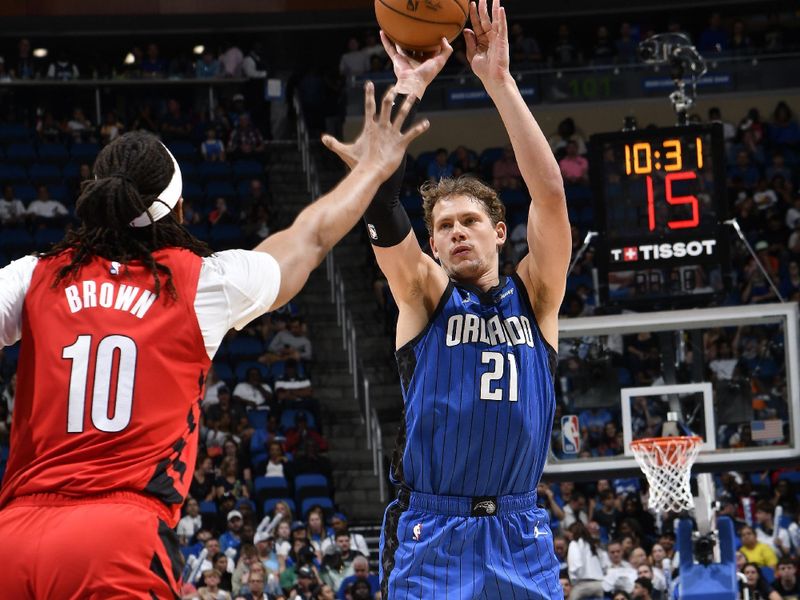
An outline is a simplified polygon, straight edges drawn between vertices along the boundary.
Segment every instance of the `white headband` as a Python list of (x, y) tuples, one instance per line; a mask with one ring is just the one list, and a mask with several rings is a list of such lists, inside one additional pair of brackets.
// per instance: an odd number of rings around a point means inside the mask
[(151, 206), (143, 213), (130, 222), (130, 226), (139, 228), (148, 226), (170, 214), (180, 199), (182, 194), (182, 177), (180, 168), (178, 163), (173, 155), (162, 142), (162, 146), (169, 155), (173, 163), (174, 169), (173, 175), (166, 189), (159, 194)]

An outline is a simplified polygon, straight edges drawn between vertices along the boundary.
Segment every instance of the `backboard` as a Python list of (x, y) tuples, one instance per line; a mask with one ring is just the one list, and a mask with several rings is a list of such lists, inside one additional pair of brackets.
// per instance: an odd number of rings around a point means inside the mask
[[(561, 320), (556, 391), (559, 400), (545, 477), (551, 479), (576, 479), (618, 478), (642, 475), (628, 447), (633, 439), (658, 436), (669, 412), (677, 412), (682, 426), (704, 440), (694, 471), (755, 470), (762, 466), (774, 468), (800, 457), (800, 444), (796, 436), (800, 425), (800, 388), (798, 364), (798, 306), (791, 303), (645, 313), (632, 313)], [(579, 425), (580, 439), (575, 439), (575, 416)]]

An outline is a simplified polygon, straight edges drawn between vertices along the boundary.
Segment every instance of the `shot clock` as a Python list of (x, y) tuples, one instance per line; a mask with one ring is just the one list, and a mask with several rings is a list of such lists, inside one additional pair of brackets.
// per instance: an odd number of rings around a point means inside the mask
[(722, 222), (727, 219), (723, 138), (720, 126), (710, 124), (609, 133), (592, 136), (590, 161), (596, 220), (600, 234), (597, 261), (601, 300), (605, 303), (642, 308), (659, 309), (682, 306), (702, 305), (725, 291), (729, 270), (729, 234)]

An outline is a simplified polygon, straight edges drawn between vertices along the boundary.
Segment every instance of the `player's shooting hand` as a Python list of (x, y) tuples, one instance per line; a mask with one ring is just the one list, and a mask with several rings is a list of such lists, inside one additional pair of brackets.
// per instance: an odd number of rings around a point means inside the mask
[(491, 19), (487, 7), (488, 0), (479, 0), (478, 5), (474, 0), (470, 4), (470, 18), (472, 29), (465, 28), (464, 33), (467, 50), (467, 57), (475, 74), (487, 88), (504, 83), (510, 75), (510, 68), (508, 29), (506, 14), (500, 0), (493, 0)]
[(376, 114), (376, 106), (373, 82), (367, 82), (365, 89), (365, 114), (364, 125), (358, 138), (350, 144), (346, 144), (327, 134), (322, 137), (323, 144), (335, 153), (352, 169), (361, 164), (380, 174), (384, 180), (394, 173), (405, 156), (406, 150), (411, 142), (427, 130), (430, 125), (426, 118), (408, 128), (405, 133), (401, 130), (410, 111), (417, 99), (412, 95), (407, 96), (393, 120), (391, 116), (393, 104), (397, 95), (396, 88), (392, 87), (386, 92), (381, 103), (380, 113)]
[(394, 73), (397, 78), (396, 91), (400, 94), (413, 95), (421, 99), (428, 86), (442, 70), (452, 54), (453, 50), (446, 38), (442, 38), (440, 46), (435, 55), (421, 62), (410, 57), (381, 31), (380, 36), (384, 47), (393, 64)]

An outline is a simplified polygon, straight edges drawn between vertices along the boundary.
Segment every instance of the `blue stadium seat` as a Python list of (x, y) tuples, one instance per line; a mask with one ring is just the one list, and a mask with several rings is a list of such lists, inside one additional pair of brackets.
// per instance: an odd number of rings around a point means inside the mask
[(250, 425), (255, 429), (265, 429), (268, 419), (270, 413), (269, 410), (257, 409), (252, 409), (247, 412), (247, 418)]
[[(276, 361), (271, 364), (270, 367), (272, 377), (277, 379), (283, 376), (285, 371), (285, 361)], [(301, 371), (302, 367), (301, 363), (298, 363), (298, 373)]]
[(34, 241), (38, 249), (44, 249), (50, 245), (61, 241), (64, 237), (65, 233), (63, 229), (51, 228), (38, 229), (34, 235)]
[(27, 203), (36, 198), (37, 192), (34, 186), (27, 183), (21, 183), (13, 185), (16, 196)]
[[(257, 494), (263, 490), (287, 490), (289, 486), (287, 480), (283, 477), (273, 477), (259, 476), (254, 479), (254, 488)], [(270, 497), (279, 498), (283, 497), (281, 495), (268, 496)]]
[(436, 151), (427, 151), (419, 154), (415, 160), (415, 164), (418, 174), (423, 177), (427, 177), (429, 165), (435, 161), (436, 155)]
[(182, 194), (184, 198), (194, 201), (201, 200), (205, 198), (205, 193), (203, 189), (199, 184), (191, 182), (184, 182)]
[(21, 183), (23, 182), (27, 183), (28, 177), (26, 170), (21, 165), (13, 165), (5, 163), (0, 163), (0, 181), (11, 184)]
[(240, 181), (237, 186), (237, 190), (239, 197), (244, 198), (248, 197), (250, 192), (250, 182), (254, 179), (260, 179), (263, 188), (266, 188), (266, 184), (263, 177), (254, 177), (244, 180)]
[(264, 166), (257, 161), (251, 160), (239, 160), (233, 163), (233, 174), (235, 178), (239, 180), (246, 179), (249, 187), (249, 180), (256, 178), (260, 178), (264, 176)]
[(63, 176), (65, 180), (73, 182), (77, 182), (80, 178), (80, 164), (74, 161), (70, 161), (63, 168)]
[(295, 487), (295, 495), (298, 504), (302, 506), (305, 500), (309, 498), (320, 497), (326, 497), (330, 495), (330, 490), (327, 478), (321, 474), (305, 474), (297, 476), (294, 483)]
[(228, 181), (209, 181), (206, 186), (206, 197), (212, 201), (219, 197), (223, 197), (227, 199), (237, 198), (237, 192), (233, 185)]
[(591, 189), (588, 185), (574, 184), (565, 184), (565, 195), (568, 201), (574, 202), (589, 201), (592, 199)]
[(512, 190), (508, 189), (506, 190), (502, 190), (499, 195), (501, 199), (507, 208), (513, 208), (513, 209), (529, 207), (530, 201), (529, 197), (523, 190)]
[(753, 486), (761, 488), (771, 488), (771, 477), (769, 471), (764, 471), (762, 472), (756, 472), (750, 474), (750, 480)]
[(206, 500), (199, 503), (200, 512), (204, 514), (217, 514), (217, 504), (213, 501)]
[(230, 367), (226, 363), (218, 362), (214, 362), (213, 367), (219, 379), (224, 381), (230, 385), (234, 380), (234, 376), (233, 372)]
[(236, 364), (234, 373), (238, 381), (244, 381), (246, 378), (247, 371), (252, 368), (257, 368), (261, 374), (263, 379), (269, 379), (271, 376), (270, 368), (266, 365), (255, 361), (243, 361)]
[(100, 150), (100, 146), (95, 143), (77, 143), (72, 145), (70, 152), (72, 159), (84, 163), (93, 164)]
[(800, 483), (800, 471), (787, 471), (780, 473), (778, 479), (781, 480), (785, 480), (794, 483)]
[(318, 506), (322, 507), (324, 509), (333, 509), (334, 507), (333, 501), (327, 497), (310, 497), (303, 500), (301, 507), (301, 513), (304, 519), (307, 514), (313, 507)]
[(69, 160), (69, 154), (64, 145), (60, 144), (48, 143), (50, 144), (41, 144), (38, 148), (38, 152), (40, 161), (48, 163), (55, 163), (63, 165)]
[(27, 140), (31, 138), (33, 134), (31, 130), (24, 125), (20, 124), (7, 123), (9, 124), (0, 124), (0, 142), (5, 143), (18, 142)]
[(175, 141), (166, 144), (170, 151), (175, 157), (179, 164), (183, 161), (190, 162), (196, 161), (199, 157), (198, 148), (189, 142), (181, 141)]
[(216, 249), (225, 249), (240, 245), (242, 241), (243, 235), (241, 228), (237, 225), (226, 225), (220, 224), (210, 227), (210, 241), (212, 246)]
[(202, 223), (191, 225), (187, 225), (186, 227), (190, 234), (199, 239), (204, 241), (208, 241), (209, 237), (208, 225), (204, 222), (200, 222)]
[(70, 192), (69, 188), (65, 185), (58, 183), (48, 184), (47, 187), (48, 193), (52, 199), (58, 200), (62, 202), (68, 202), (70, 199)]
[(182, 179), (185, 187), (187, 180), (195, 181), (198, 177), (197, 168), (193, 163), (184, 161), (184, 162), (179, 161), (179, 165), (181, 170)]
[(480, 154), (479, 161), (479, 166), (484, 173), (488, 172), (491, 173), (491, 170), (495, 162), (503, 156), (504, 150), (502, 147), (490, 147), (492, 148), (487, 148)]
[(263, 342), (259, 338), (243, 335), (239, 335), (229, 341), (228, 347), (228, 351), (233, 362), (248, 360), (254, 360), (263, 354), (265, 350)]
[(26, 253), (33, 250), (35, 243), (33, 238), (27, 230), (18, 228), (4, 228), (2, 235), (0, 237), (0, 250), (11, 256), (18, 256), (22, 253)]
[(62, 178), (61, 170), (57, 165), (51, 164), (44, 164), (38, 163), (30, 166), (28, 170), (30, 180), (36, 183), (53, 183), (60, 182)]
[(29, 143), (22, 143), (19, 142), (15, 143), (9, 144), (6, 150), (6, 160), (11, 163), (28, 164), (34, 163), (37, 159), (37, 153), (34, 145)]
[(293, 499), (286, 497), (288, 498), (274, 498), (268, 499), (264, 501), (262, 507), (264, 514), (267, 514), (271, 513), (275, 506), (279, 501), (285, 502), (290, 508), (293, 514), (296, 510), (296, 506)]
[(198, 164), (198, 174), (200, 178), (206, 181), (215, 180), (229, 180), (231, 176), (231, 168), (228, 163), (220, 162), (214, 162), (212, 163), (207, 162)]

